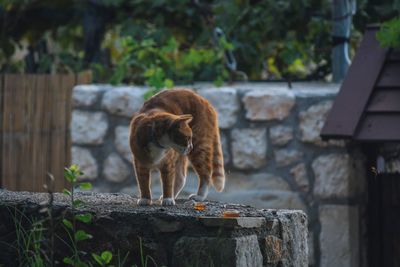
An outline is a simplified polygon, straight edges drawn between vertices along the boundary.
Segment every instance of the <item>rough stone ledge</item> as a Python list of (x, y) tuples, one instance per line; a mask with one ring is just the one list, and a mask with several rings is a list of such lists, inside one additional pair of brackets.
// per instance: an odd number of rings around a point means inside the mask
[[(205, 211), (196, 211), (193, 207), (193, 203), (186, 200), (178, 200), (176, 206), (166, 207), (155, 205), (145, 207), (136, 205), (137, 198), (122, 194), (77, 193), (76, 198), (85, 202), (85, 206), (79, 210), (92, 213), (93, 221), (90, 226), (78, 225), (94, 236), (91, 240), (82, 242), (80, 249), (97, 253), (106, 249), (114, 251), (129, 252), (128, 262), (140, 262), (139, 246), (141, 242), (144, 249), (144, 253), (154, 258), (158, 265), (179, 266), (174, 256), (182, 253), (180, 244), (186, 240), (197, 241), (201, 244), (206, 243), (210, 240), (221, 240), (227, 246), (219, 247), (222, 256), (230, 257), (235, 264), (229, 266), (255, 266), (285, 266), (308, 266), (307, 245), (307, 218), (303, 211), (283, 210), (260, 210), (244, 205), (207, 202)], [(24, 213), (28, 217), (41, 218), (39, 211), (42, 205), (48, 201), (48, 194), (43, 193), (13, 192), (0, 189), (0, 256), (0, 262), (7, 262), (16, 257), (7, 245), (15, 241), (14, 219), (11, 212), (16, 208)], [(71, 215), (67, 197), (57, 192), (54, 196), (53, 211), (57, 226), (55, 231), (62, 236), (66, 234), (60, 222), (63, 217)], [(225, 209), (234, 209), (239, 211), (241, 216), (236, 227), (227, 226), (223, 224), (219, 227), (205, 225), (199, 217), (215, 217), (220, 218)], [(186, 246), (184, 253), (191, 259), (199, 258), (198, 253), (205, 253), (197, 250), (195, 245), (192, 250)], [(266, 240), (273, 238), (276, 243), (282, 244), (282, 248), (271, 250), (266, 244)], [(66, 248), (60, 243), (55, 246), (57, 256), (61, 257), (65, 255)], [(210, 258), (219, 266), (225, 266), (220, 258)], [(247, 220), (241, 217), (256, 217)], [(219, 254), (209, 251), (211, 256)], [(248, 224), (252, 224), (252, 228), (247, 228)]]

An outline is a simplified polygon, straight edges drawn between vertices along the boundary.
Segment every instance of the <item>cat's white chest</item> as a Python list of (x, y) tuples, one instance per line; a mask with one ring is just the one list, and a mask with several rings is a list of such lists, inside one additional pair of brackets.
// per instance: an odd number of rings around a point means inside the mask
[(149, 146), (149, 153), (153, 163), (156, 164), (158, 164), (164, 157), (167, 152), (167, 149), (163, 148), (161, 148), (152, 143), (150, 143)]

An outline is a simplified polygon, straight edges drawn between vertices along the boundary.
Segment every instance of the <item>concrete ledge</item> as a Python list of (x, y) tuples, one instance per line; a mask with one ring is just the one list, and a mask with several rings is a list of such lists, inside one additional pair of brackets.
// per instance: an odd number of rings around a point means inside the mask
[[(146, 207), (136, 206), (136, 198), (123, 194), (77, 193), (76, 198), (85, 202), (85, 206), (78, 211), (83, 212), (89, 212), (94, 216), (91, 225), (78, 224), (79, 228), (84, 230), (93, 235), (93, 239), (81, 242), (80, 250), (98, 253), (106, 249), (124, 255), (129, 252), (128, 260), (129, 264), (140, 263), (140, 246), (143, 246), (143, 253), (152, 257), (159, 266), (180, 266), (185, 260), (180, 257), (190, 257), (191, 263), (199, 253), (206, 253), (206, 257), (216, 263), (221, 262), (221, 257), (216, 255), (223, 255), (230, 258), (229, 266), (308, 266), (307, 257), (307, 217), (302, 211), (272, 210), (259, 210), (245, 205), (225, 204), (217, 202), (207, 202), (205, 211), (198, 211), (193, 208), (193, 203), (185, 200), (178, 200), (175, 207), (164, 207), (156, 205)], [(16, 254), (14, 250), (10, 248), (16, 240), (15, 233), (15, 211), (20, 211), (27, 218), (43, 219), (44, 215), (39, 212), (48, 201), (48, 195), (43, 193), (13, 192), (0, 190), (0, 263), (9, 264), (15, 264)], [(71, 215), (67, 198), (61, 194), (54, 194), (53, 215), (55, 222), (55, 232), (62, 237), (66, 236), (60, 220)], [(241, 218), (226, 220), (220, 218), (225, 209), (234, 209), (239, 211), (241, 215), (248, 218)], [(67, 248), (60, 240), (56, 240), (55, 248), (56, 258), (60, 260), (66, 255)], [(223, 242), (225, 246), (216, 246), (212, 254), (208, 245), (214, 241)], [(22, 224), (29, 229), (29, 222), (25, 220)], [(204, 255), (199, 258), (198, 263), (203, 262)], [(188, 246), (188, 242), (196, 245)]]
[(265, 219), (262, 217), (242, 217), (234, 218), (212, 217), (199, 217), (200, 221), (206, 226), (212, 227), (241, 228), (258, 228), (265, 224)]

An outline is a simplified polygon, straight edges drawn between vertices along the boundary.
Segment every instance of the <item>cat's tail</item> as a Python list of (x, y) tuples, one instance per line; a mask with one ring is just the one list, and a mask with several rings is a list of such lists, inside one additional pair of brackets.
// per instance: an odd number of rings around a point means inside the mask
[(219, 192), (220, 192), (224, 189), (225, 183), (225, 175), (224, 164), (222, 148), (221, 146), (219, 133), (218, 133), (215, 140), (214, 141), (213, 163), (212, 178), (212, 183), (215, 189)]

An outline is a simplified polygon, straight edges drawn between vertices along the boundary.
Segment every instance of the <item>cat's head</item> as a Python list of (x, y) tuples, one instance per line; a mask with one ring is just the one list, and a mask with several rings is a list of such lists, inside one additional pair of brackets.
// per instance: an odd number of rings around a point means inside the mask
[(167, 133), (170, 141), (170, 146), (175, 150), (181, 154), (187, 154), (193, 149), (192, 138), (192, 130), (189, 125), (193, 118), (191, 114), (185, 114), (176, 117), (172, 119), (170, 126)]

